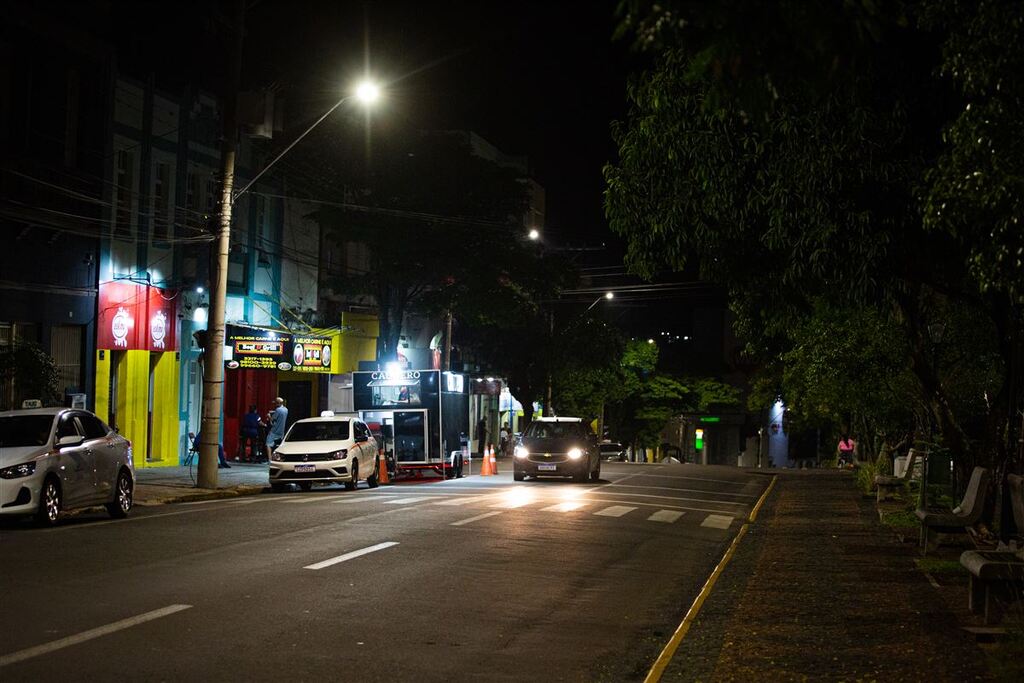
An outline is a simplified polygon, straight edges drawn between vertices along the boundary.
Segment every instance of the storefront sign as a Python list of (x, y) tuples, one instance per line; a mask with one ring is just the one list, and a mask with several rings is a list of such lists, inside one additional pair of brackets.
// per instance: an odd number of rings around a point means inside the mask
[(331, 365), (331, 340), (326, 338), (293, 336), (292, 341), (292, 359), (293, 370), (301, 372), (329, 373)]
[(371, 373), (371, 380), (419, 380), (421, 376), (421, 371), (417, 370), (403, 370), (399, 371), (375, 371)]
[(177, 293), (172, 291), (126, 281), (116, 281), (101, 284), (99, 289), (97, 325), (97, 347), (101, 349), (122, 350), (146, 350), (158, 352), (177, 350)]
[(289, 370), (293, 367), (290, 362), (291, 338), (286, 334), (280, 334), (273, 330), (229, 325), (226, 328), (226, 344), (231, 352), (226, 364), (229, 369), (248, 369)]

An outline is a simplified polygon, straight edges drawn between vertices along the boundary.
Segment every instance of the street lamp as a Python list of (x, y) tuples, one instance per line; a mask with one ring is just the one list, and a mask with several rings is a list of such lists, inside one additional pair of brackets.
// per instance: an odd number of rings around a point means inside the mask
[(534, 241), (538, 240), (540, 236), (540, 232), (535, 228), (529, 230), (528, 235), (529, 239)]
[[(218, 458), (223, 406), (224, 360), (226, 292), (233, 204), (300, 141), (344, 103), (354, 97), (367, 106), (379, 98), (379, 87), (365, 80), (354, 92), (341, 98), (239, 190), (235, 193), (234, 185), (237, 127), (237, 112), (233, 103), (226, 107), (223, 121), (224, 129), (221, 213), (216, 248), (215, 273), (211, 291), (204, 365), (200, 452), (197, 483), (200, 488), (216, 488), (218, 481)], [(231, 91), (227, 96), (234, 98), (238, 93)]]
[(585, 310), (589, 311), (598, 303), (603, 299), (608, 300), (612, 300), (614, 297), (614, 293), (610, 291), (599, 297)]

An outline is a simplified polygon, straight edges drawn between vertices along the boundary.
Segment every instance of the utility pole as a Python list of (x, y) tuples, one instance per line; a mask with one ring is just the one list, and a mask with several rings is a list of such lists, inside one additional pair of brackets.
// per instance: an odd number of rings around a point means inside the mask
[(237, 103), (240, 80), (244, 26), (245, 0), (235, 0), (233, 21), (234, 41), (229, 57), (229, 65), (223, 98), (222, 161), (222, 192), (220, 220), (216, 244), (216, 258), (211, 297), (207, 338), (204, 357), (203, 393), (198, 475), (198, 487), (203, 488), (216, 488), (218, 481), (218, 455), (222, 420), (224, 372), (223, 351), (225, 336), (226, 293), (232, 212), (235, 160), (237, 148)]
[(552, 401), (552, 392), (553, 372), (550, 363), (550, 358), (554, 344), (554, 313), (553, 309), (549, 311), (549, 327), (550, 331), (549, 342), (549, 360), (547, 372), (547, 383), (544, 407), (543, 413), (545, 417), (550, 417), (554, 416)]

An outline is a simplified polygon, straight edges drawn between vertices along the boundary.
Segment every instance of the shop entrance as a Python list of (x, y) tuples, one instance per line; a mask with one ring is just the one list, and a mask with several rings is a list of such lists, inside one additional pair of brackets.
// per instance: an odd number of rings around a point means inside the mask
[(278, 386), (279, 397), (285, 399), (288, 410), (288, 418), (286, 427), (290, 427), (296, 420), (312, 417), (312, 402), (310, 381), (279, 381)]
[(362, 411), (361, 416), (371, 428), (377, 438), (381, 439), (380, 447), (388, 457), (394, 457), (398, 464), (423, 464), (431, 461), (427, 451), (428, 437), (427, 410), (402, 410), (400, 411)]

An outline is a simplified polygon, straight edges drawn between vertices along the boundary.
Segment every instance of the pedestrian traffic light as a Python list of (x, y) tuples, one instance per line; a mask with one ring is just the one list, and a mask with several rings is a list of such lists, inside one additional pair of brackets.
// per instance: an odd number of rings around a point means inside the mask
[(704, 438), (704, 430), (699, 428), (695, 430), (695, 441), (694, 445), (696, 450), (702, 450), (704, 446), (703, 440)]

